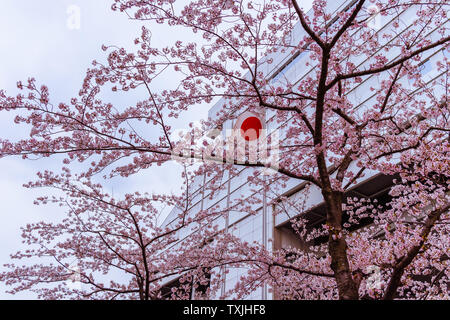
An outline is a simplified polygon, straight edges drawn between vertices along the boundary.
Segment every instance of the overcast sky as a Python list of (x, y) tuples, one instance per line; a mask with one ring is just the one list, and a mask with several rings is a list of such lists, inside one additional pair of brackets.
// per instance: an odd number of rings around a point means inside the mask
[[(10, 94), (16, 94), (16, 82), (34, 76), (39, 84), (46, 84), (49, 88), (53, 103), (69, 101), (70, 97), (76, 96), (86, 70), (94, 59), (104, 60), (105, 54), (100, 49), (102, 44), (112, 44), (128, 48), (132, 47), (134, 38), (140, 34), (140, 23), (128, 20), (126, 16), (110, 10), (111, 0), (0, 0), (0, 89), (4, 89)], [(0, 219), (0, 266), (11, 261), (8, 255), (22, 248), (20, 233), (20, 227), (28, 223), (42, 220), (51, 221), (62, 215), (62, 209), (49, 206), (34, 206), (33, 201), (36, 196), (42, 194), (42, 190), (29, 190), (22, 187), (24, 183), (34, 179), (36, 171), (49, 168), (57, 171), (60, 167), (60, 159), (51, 159), (36, 161), (23, 161), (18, 158), (0, 159)], [(118, 193), (138, 191), (176, 192), (180, 189), (179, 167), (170, 163), (167, 170), (151, 169), (118, 184), (113, 181), (110, 185)], [(11, 117), (5, 113), (0, 113), (0, 125), (2, 138), (13, 138), (20, 134), (17, 127), (11, 126)], [(23, 293), (12, 296), (5, 293), (6, 287), (0, 282), (0, 299), (34, 298), (33, 293)], [(166, 33), (161, 29), (153, 33), (152, 40), (159, 42), (166, 41), (172, 37), (180, 37), (179, 33)], [(209, 105), (192, 115), (192, 120), (202, 116), (206, 116)], [(116, 103), (126, 103), (125, 98), (117, 97)], [(76, 15), (80, 9), (80, 24), (78, 29)], [(309, 1), (302, 1), (303, 5), (309, 6)]]
[[(45, 83), (50, 89), (52, 102), (69, 101), (70, 97), (75, 96), (79, 89), (86, 70), (94, 59), (103, 60), (105, 55), (101, 48), (101, 44), (111, 44), (127, 47), (131, 47), (135, 37), (140, 34), (140, 23), (128, 20), (125, 15), (110, 10), (111, 0), (0, 0), (0, 38), (2, 42), (0, 54), (0, 88), (11, 94), (16, 94), (16, 82), (34, 76), (40, 84)], [(9, 255), (21, 248), (20, 227), (27, 223), (44, 219), (50, 221), (64, 213), (59, 208), (48, 206), (33, 206), (33, 199), (38, 195), (42, 194), (43, 190), (27, 190), (21, 186), (25, 183), (34, 179), (36, 171), (48, 168), (57, 170), (60, 166), (60, 161), (56, 159), (41, 161), (23, 161), (18, 158), (0, 159), (0, 201), (2, 205), (0, 211), (0, 266), (10, 261)], [(179, 190), (178, 171), (174, 170), (150, 170), (126, 180), (114, 187), (115, 194), (137, 190), (168, 192)], [(0, 115), (0, 122), (2, 138), (8, 137), (13, 138), (17, 136), (17, 128), (11, 126), (11, 117), (3, 111)], [(23, 298), (34, 298), (33, 294), (18, 294), (13, 297), (5, 293), (5, 286), (0, 283), (0, 299)], [(76, 25), (76, 19), (71, 19), (79, 8), (80, 12), (80, 29)], [(152, 37), (156, 40), (162, 38), (156, 32)]]

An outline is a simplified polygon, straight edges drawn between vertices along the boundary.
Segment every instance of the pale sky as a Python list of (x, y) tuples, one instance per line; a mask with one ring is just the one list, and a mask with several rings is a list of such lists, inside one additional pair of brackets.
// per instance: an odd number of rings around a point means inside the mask
[[(68, 102), (72, 96), (76, 96), (88, 67), (93, 59), (101, 61), (105, 58), (105, 53), (101, 51), (101, 44), (111, 44), (131, 49), (134, 38), (140, 34), (140, 23), (128, 20), (126, 16), (110, 10), (111, 0), (0, 0), (0, 37), (1, 41), (0, 60), (0, 89), (4, 89), (10, 94), (16, 94), (16, 82), (20, 80), (25, 81), (29, 77), (36, 77), (38, 84), (45, 84), (49, 86), (52, 102)], [(22, 187), (24, 183), (34, 179), (36, 171), (48, 168), (57, 171), (61, 166), (60, 160), (54, 159), (35, 161), (23, 161), (18, 158), (0, 159), (0, 219), (0, 268), (10, 261), (9, 255), (22, 248), (20, 233), (20, 227), (28, 223), (42, 220), (51, 221), (62, 215), (64, 209), (50, 206), (33, 206), (35, 196), (43, 194), (43, 190), (29, 190)], [(177, 192), (180, 186), (179, 173), (179, 166), (170, 163), (164, 171), (159, 168), (148, 170), (119, 183), (113, 181), (109, 183), (118, 194), (138, 190), (142, 191)], [(14, 138), (21, 134), (20, 129), (11, 125), (12, 118), (3, 111), (0, 115), (0, 133), (2, 138)], [(27, 299), (34, 298), (33, 293), (23, 293), (12, 296), (5, 293), (5, 286), (0, 282), (0, 299)], [(153, 33), (153, 39), (158, 42), (182, 37), (178, 33), (165, 33), (163, 29)], [(80, 9), (80, 28), (71, 29), (70, 8)], [(203, 109), (184, 120), (196, 120), (200, 116), (207, 116), (208, 105)], [(114, 103), (127, 103), (126, 98), (114, 96)], [(300, 1), (302, 5), (309, 7), (310, 1)]]
[[(110, 10), (111, 0), (0, 0), (0, 38), (2, 42), (0, 53), (0, 88), (11, 94), (16, 94), (16, 82), (34, 76), (39, 84), (45, 83), (49, 88), (53, 102), (69, 101), (71, 96), (76, 96), (88, 67), (93, 59), (101, 61), (106, 55), (101, 49), (101, 44), (112, 44), (130, 48), (135, 37), (140, 36), (140, 23), (128, 20), (125, 15)], [(50, 221), (64, 213), (60, 208), (49, 206), (33, 206), (35, 196), (43, 194), (44, 190), (29, 190), (21, 186), (34, 178), (37, 171), (47, 168), (57, 171), (61, 166), (59, 159), (50, 159), (42, 161), (23, 161), (19, 158), (0, 159), (0, 201), (2, 205), (0, 211), (0, 265), (10, 262), (9, 255), (22, 247), (19, 228), (27, 223), (44, 219)], [(138, 190), (166, 192), (179, 190), (178, 170), (172, 166), (171, 170), (155, 170), (151, 169), (123, 181), (119, 184), (112, 182), (115, 194)], [(0, 115), (0, 127), (2, 138), (13, 138), (20, 134), (17, 127), (11, 126), (11, 117), (3, 111)], [(80, 29), (70, 29), (68, 25), (69, 14), (68, 10), (73, 4), (81, 10)], [(19, 294), (12, 296), (6, 294), (4, 285), (0, 283), (0, 299), (34, 298), (33, 294)], [(153, 38), (157, 41), (168, 36), (162, 37), (154, 33)]]

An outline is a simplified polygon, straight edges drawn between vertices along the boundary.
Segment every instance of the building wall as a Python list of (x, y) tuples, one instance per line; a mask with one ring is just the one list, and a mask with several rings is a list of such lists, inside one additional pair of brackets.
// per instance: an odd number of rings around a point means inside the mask
[[(216, 222), (220, 227), (248, 242), (255, 241), (264, 245), (268, 248), (278, 249), (283, 247), (292, 246), (302, 248), (307, 248), (306, 244), (300, 242), (287, 225), (288, 220), (302, 213), (295, 210), (288, 212), (277, 210), (278, 214), (274, 217), (272, 207), (264, 204), (257, 204), (253, 209), (258, 210), (258, 215), (250, 215), (244, 212), (229, 211), (228, 216), (219, 218)], [(229, 177), (229, 173), (225, 172), (222, 178), (223, 189), (211, 199), (206, 193), (204, 187), (208, 182), (206, 176), (198, 176), (190, 188), (190, 193), (195, 195), (191, 209), (193, 213), (201, 209), (207, 209), (217, 205), (224, 209), (228, 208), (233, 201), (241, 197), (248, 197), (253, 194), (246, 178), (257, 170), (253, 168), (235, 167), (239, 172), (236, 176)], [(265, 69), (266, 76), (273, 82), (282, 84), (286, 77), (292, 82), (300, 81), (315, 71), (316, 65), (306, 67), (308, 54), (293, 55), (286, 53), (273, 56), (274, 63)], [(292, 198), (296, 197), (301, 201), (306, 201), (303, 205), (305, 211), (318, 207), (324, 201), (318, 187), (300, 188), (303, 182), (293, 179), (289, 179), (281, 193), (290, 193)], [(369, 106), (375, 102), (376, 97), (369, 87), (379, 85), (380, 78), (368, 77), (348, 93), (349, 98), (360, 112), (364, 112)], [(440, 76), (432, 66), (443, 52), (436, 50), (426, 53), (422, 73), (425, 80), (430, 81)], [(245, 274), (246, 269), (228, 268), (229, 273), (222, 275), (225, 279), (221, 294), (233, 288), (240, 276)], [(395, 20), (393, 16), (376, 16), (378, 35), (381, 40), (384, 33), (389, 33)], [(268, 110), (266, 114), (268, 135), (277, 130), (280, 134), (281, 141), (287, 130), (281, 129), (273, 111)], [(414, 7), (401, 12), (399, 16), (405, 26), (405, 30), (415, 27), (410, 25), (414, 16)], [(338, 12), (349, 6), (354, 1), (328, 1), (329, 12)], [(247, 299), (270, 299), (274, 297), (266, 287), (251, 294)], [(365, 181), (370, 181), (378, 177), (378, 172), (368, 170), (364, 178), (357, 181), (355, 189), (364, 185)], [(293, 30), (292, 41), (297, 42), (306, 34), (298, 23)], [(373, 62), (372, 58), (363, 60), (357, 57), (352, 60), (361, 69)], [(209, 115), (213, 118), (223, 105), (224, 101), (220, 101), (211, 108)], [(163, 224), (170, 225), (179, 211), (175, 208)], [(187, 228), (179, 233), (180, 241), (193, 231)], [(399, 53), (391, 49), (387, 54), (388, 59), (395, 59)], [(233, 127), (233, 121), (229, 120), (222, 125), (224, 131)], [(425, 36), (431, 40), (435, 39), (438, 35), (433, 31)], [(267, 196), (261, 189), (257, 194), (262, 200)], [(435, 93), (439, 94), (444, 88), (435, 87)], [(409, 80), (401, 79), (402, 83), (407, 86)]]

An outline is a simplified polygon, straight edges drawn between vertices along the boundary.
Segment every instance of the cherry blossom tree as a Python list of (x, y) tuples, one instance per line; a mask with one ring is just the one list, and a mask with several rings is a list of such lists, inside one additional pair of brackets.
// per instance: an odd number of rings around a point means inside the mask
[[(17, 86), (25, 92), (13, 97), (0, 92), (0, 110), (17, 113), (16, 122), (30, 125), (30, 137), (19, 141), (1, 140), (1, 156), (20, 155), (24, 158), (63, 154), (65, 167), (77, 160), (87, 165), (80, 178), (86, 179), (108, 168), (111, 176), (127, 177), (141, 170), (178, 158), (207, 160), (197, 169), (196, 174), (207, 174), (211, 179), (207, 186), (213, 196), (222, 189), (218, 183), (224, 170), (234, 171), (237, 166), (276, 170), (268, 179), (257, 173), (249, 177), (250, 182), (274, 194), (271, 203), (284, 205), (301, 213), (303, 209), (292, 199), (280, 197), (281, 189), (289, 178), (320, 190), (326, 207), (326, 222), (312, 231), (302, 219), (291, 221), (299, 237), (306, 241), (320, 237), (327, 239), (305, 251), (291, 248), (270, 251), (259, 245), (245, 243), (227, 233), (215, 231), (214, 239), (192, 249), (178, 252), (178, 260), (210, 270), (223, 265), (250, 266), (254, 272), (243, 278), (233, 292), (241, 296), (267, 281), (277, 288), (280, 297), (288, 299), (431, 298), (448, 298), (449, 139), (448, 74), (448, 1), (350, 1), (333, 15), (327, 8), (327, 0), (314, 0), (311, 14), (306, 14), (296, 0), (251, 1), (199, 0), (182, 3), (172, 0), (115, 0), (112, 8), (149, 25), (135, 41), (136, 51), (104, 45), (109, 54), (106, 62), (93, 61), (78, 96), (67, 103), (52, 105), (48, 87), (37, 85), (34, 78)], [(171, 121), (219, 99), (222, 103), (211, 118), (203, 121), (202, 134), (217, 128), (243, 110), (262, 112), (282, 131), (278, 164), (264, 159), (240, 162), (228, 157), (225, 149), (208, 148), (212, 142), (203, 138), (189, 146), (173, 137)], [(397, 178), (390, 192), (392, 200), (383, 207), (366, 199), (348, 199), (345, 193), (360, 182), (369, 169)], [(310, 71), (299, 80), (269, 73), (278, 55), (307, 57), (303, 66)], [(101, 93), (107, 90), (123, 94), (128, 91), (145, 92), (148, 98), (126, 108), (102, 101)], [(151, 29), (164, 26), (167, 31), (189, 30), (193, 39), (179, 40), (164, 47), (153, 47)], [(125, 215), (135, 200), (149, 212), (146, 200), (139, 194), (121, 202), (116, 214)], [(157, 83), (168, 73), (176, 75), (166, 89), (158, 90)], [(422, 72), (429, 59), (436, 76), (426, 81)], [(374, 27), (374, 14), (380, 19), (390, 19), (388, 26), (380, 30)], [(367, 83), (367, 99), (355, 96), (355, 88)], [(377, 267), (377, 286), (371, 285), (369, 267)], [(251, 202), (241, 201), (233, 205), (252, 213)], [(159, 129), (160, 135), (148, 137), (143, 133), (150, 128)], [(81, 226), (73, 219), (64, 225), (68, 229)], [(146, 296), (157, 296), (159, 291), (145, 289)], [(136, 250), (152, 239), (147, 234)], [(183, 267), (173, 262), (166, 272)], [(123, 241), (115, 240), (113, 249), (118, 250)], [(43, 228), (43, 235), (52, 233), (51, 228)], [(224, 214), (211, 208), (207, 214)], [(197, 138), (198, 128), (194, 128), (190, 135)], [(104, 209), (115, 204), (108, 199)], [(159, 230), (154, 224), (146, 230)], [(119, 289), (115, 283), (107, 288)], [(160, 267), (151, 265), (150, 272)], [(202, 217), (205, 211), (194, 212)], [(114, 232), (112, 226), (105, 231)]]
[[(29, 188), (50, 188), (55, 191), (53, 196), (44, 196), (36, 199), (36, 205), (53, 203), (68, 209), (67, 215), (58, 223), (39, 222), (26, 225), (22, 231), (24, 242), (29, 249), (18, 252), (11, 257), (16, 260), (30, 260), (34, 262), (38, 259), (41, 263), (37, 264), (29, 263), (22, 266), (11, 264), (6, 265), (12, 270), (0, 274), (1, 280), (14, 287), (10, 293), (28, 290), (34, 291), (40, 298), (51, 299), (131, 299), (152, 300), (166, 298), (189, 298), (194, 284), (192, 281), (174, 287), (175, 291), (163, 287), (172, 276), (182, 274), (187, 278), (196, 275), (197, 283), (204, 273), (198, 264), (169, 263), (178, 256), (166, 249), (177, 242), (176, 232), (193, 224), (200, 226), (199, 215), (194, 218), (188, 217), (186, 209), (180, 213), (178, 222), (170, 227), (160, 227), (158, 203), (180, 205), (180, 198), (173, 196), (163, 196), (135, 193), (125, 195), (123, 199), (117, 200), (103, 190), (101, 185), (93, 183), (90, 179), (72, 175), (67, 168), (59, 175), (46, 171), (38, 174), (40, 180), (25, 185)], [(202, 241), (211, 237), (206, 227), (181, 248), (178, 252), (201, 245)]]

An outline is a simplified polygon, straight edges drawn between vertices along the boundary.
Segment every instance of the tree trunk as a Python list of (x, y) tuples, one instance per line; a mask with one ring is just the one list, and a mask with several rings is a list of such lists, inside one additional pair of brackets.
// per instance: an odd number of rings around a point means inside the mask
[(342, 234), (342, 202), (343, 196), (342, 192), (328, 191), (322, 191), (326, 205), (327, 215), (327, 223), (330, 227), (328, 243), (328, 248), (331, 259), (331, 269), (333, 270), (339, 294), (339, 299), (344, 300), (355, 300), (359, 299), (358, 286), (354, 280), (350, 269), (346, 249), (347, 251), (347, 244), (345, 238)]

